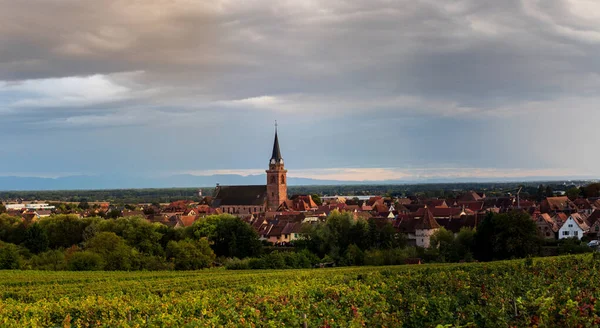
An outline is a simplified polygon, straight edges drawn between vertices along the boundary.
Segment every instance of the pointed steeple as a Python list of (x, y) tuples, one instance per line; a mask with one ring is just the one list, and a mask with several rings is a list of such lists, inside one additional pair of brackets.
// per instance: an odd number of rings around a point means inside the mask
[(279, 163), (279, 162), (283, 161), (283, 159), (281, 155), (280, 149), (278, 141), (277, 128), (277, 123), (275, 123), (275, 135), (273, 149), (272, 154), (271, 161), (275, 160), (275, 163)]

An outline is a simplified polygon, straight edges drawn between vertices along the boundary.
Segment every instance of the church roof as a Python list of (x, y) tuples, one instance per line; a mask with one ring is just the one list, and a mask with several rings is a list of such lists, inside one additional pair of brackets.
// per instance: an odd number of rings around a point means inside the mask
[(275, 133), (275, 136), (273, 148), (271, 160), (274, 159), (277, 161), (282, 160), (282, 158), (278, 141), (278, 139), (277, 130)]
[(261, 206), (265, 204), (267, 199), (267, 189), (266, 185), (248, 185), (246, 186), (219, 186), (212, 205), (214, 207), (239, 205), (254, 206)]

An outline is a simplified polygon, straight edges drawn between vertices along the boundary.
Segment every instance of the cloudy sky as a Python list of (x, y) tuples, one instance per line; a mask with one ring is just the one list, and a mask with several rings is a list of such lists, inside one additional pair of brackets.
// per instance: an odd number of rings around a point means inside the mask
[(1, 145), (0, 176), (47, 176), (124, 174), (149, 175), (236, 173), (261, 173), (270, 157), (275, 119), (279, 122), (280, 141), (290, 176), (358, 180), (440, 177), (600, 176), (600, 153), (596, 151), (600, 118), (600, 5), (597, 0), (406, 0), (332, 1), (210, 0), (0, 0), (0, 135)]

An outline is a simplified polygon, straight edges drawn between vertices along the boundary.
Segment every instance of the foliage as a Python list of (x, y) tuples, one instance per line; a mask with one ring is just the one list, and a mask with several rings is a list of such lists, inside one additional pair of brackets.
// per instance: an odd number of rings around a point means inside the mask
[(577, 199), (580, 195), (581, 194), (581, 190), (580, 189), (576, 187), (572, 187), (572, 188), (567, 189), (565, 193), (568, 198), (573, 201)]
[(27, 249), (36, 254), (46, 251), (48, 249), (49, 241), (48, 236), (45, 229), (41, 228), (37, 222), (28, 227), (25, 233), (25, 238), (23, 244)]
[(448, 231), (442, 227), (433, 234), (430, 241), (430, 250), (423, 253), (429, 260), (437, 262), (448, 262), (471, 261), (473, 257), (472, 251), (474, 247), (475, 231), (464, 226), (455, 237), (452, 232)]
[(33, 256), (30, 260), (30, 264), (33, 269), (38, 270), (54, 270), (54, 271), (67, 269), (67, 264), (64, 250), (50, 250)]
[(85, 242), (85, 249), (102, 256), (103, 270), (130, 270), (132, 267), (132, 260), (136, 255), (132, 248), (127, 245), (123, 239), (112, 232), (102, 232)]
[(162, 225), (149, 223), (148, 221), (141, 217), (129, 217), (125, 218), (119, 218), (115, 220), (104, 220), (96, 221), (94, 225), (94, 231), (104, 231), (113, 232), (124, 239), (130, 247), (134, 247), (141, 252), (152, 255), (164, 255), (163, 247), (161, 243), (163, 235), (160, 231)]
[(210, 243), (212, 248), (217, 256), (245, 258), (260, 255), (262, 250), (262, 246), (257, 233), (251, 226), (237, 217), (225, 214), (221, 215), (215, 215), (209, 216), (200, 221), (196, 222), (190, 229), (189, 236), (195, 238), (207, 238)]
[(203, 271), (190, 273), (184, 272), (80, 272), (0, 271), (0, 315), (3, 327), (94, 326), (118, 327), (237, 326), (278, 327), (286, 326), (333, 327), (593, 327), (600, 325), (597, 300), (600, 292), (594, 287), (600, 283), (599, 261), (588, 254), (550, 258), (513, 261), (443, 265), (418, 265), (391, 267), (360, 267), (259, 272)]
[(167, 251), (167, 257), (173, 261), (175, 270), (195, 270), (210, 267), (215, 259), (215, 255), (210, 246), (206, 238), (203, 238), (199, 240), (194, 240), (188, 239), (177, 242), (178, 241), (170, 241), (167, 246), (166, 253)]
[(375, 248), (390, 249), (405, 246), (406, 241), (404, 236), (397, 233), (390, 222), (377, 222), (375, 218), (368, 221), (361, 220), (355, 221), (351, 213), (334, 210), (329, 215), (325, 223), (316, 225), (308, 225), (303, 228), (303, 234), (305, 239), (296, 243), (297, 247), (307, 249), (321, 257), (328, 255), (336, 261), (343, 261), (349, 247), (353, 245), (357, 247), (362, 251)]
[(76, 252), (69, 257), (68, 262), (68, 269), (72, 271), (92, 271), (101, 270), (103, 267), (102, 257), (98, 254), (92, 252), (86, 251), (82, 251), (80, 252)]
[(25, 237), (26, 228), (23, 222), (20, 218), (11, 216), (7, 214), (0, 214), (0, 241), (16, 244), (21, 244)]
[(20, 269), (22, 260), (18, 248), (16, 245), (8, 243), (0, 242), (0, 270), (13, 269)]
[(405, 264), (406, 260), (410, 258), (415, 258), (417, 254), (415, 248), (409, 247), (410, 248), (378, 249), (367, 250), (365, 253), (365, 264), (374, 266), (393, 265), (398, 265)]
[(85, 229), (91, 222), (90, 220), (80, 218), (74, 215), (56, 215), (50, 217), (42, 218), (39, 222), (40, 227), (46, 231), (48, 238), (48, 245), (50, 249), (63, 248), (67, 248), (73, 245), (77, 245), (83, 242), (83, 233)]
[(319, 206), (321, 206), (323, 203), (321, 198), (319, 194), (312, 194), (311, 197), (314, 202)]
[(572, 237), (570, 238), (566, 238), (558, 240), (558, 254), (578, 254), (591, 252), (595, 251), (584, 242), (580, 241), (577, 237)]
[(277, 252), (277, 251), (266, 254), (258, 258), (249, 258), (241, 260), (236, 258), (228, 259), (225, 264), (226, 269), (231, 270), (262, 269), (286, 269), (309, 268), (320, 262), (319, 258), (315, 255), (306, 250), (303, 250), (299, 252)]
[(535, 222), (531, 219), (527, 213), (520, 211), (512, 211), (508, 213), (496, 214), (491, 213), (479, 224), (475, 238), (475, 254), (477, 259), (482, 261), (497, 260), (515, 258), (522, 258), (539, 253), (542, 242), (538, 235)]

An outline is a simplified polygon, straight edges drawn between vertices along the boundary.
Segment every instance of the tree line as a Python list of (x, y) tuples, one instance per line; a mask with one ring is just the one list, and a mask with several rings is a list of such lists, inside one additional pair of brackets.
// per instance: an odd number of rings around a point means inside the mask
[[(173, 228), (157, 223), (151, 223), (142, 217), (107, 219), (98, 217), (82, 218), (72, 215), (55, 215), (26, 226), (22, 219), (4, 214), (0, 215), (0, 269), (79, 270), (192, 270), (222, 265), (230, 269), (275, 269), (311, 267), (320, 263), (340, 265), (390, 265), (403, 264), (412, 259), (418, 258), (428, 262), (490, 261), (541, 255), (545, 242), (538, 236), (536, 226), (527, 213), (516, 211), (500, 214), (488, 214), (475, 229), (464, 228), (455, 234), (442, 228), (432, 235), (430, 248), (409, 246), (407, 236), (397, 232), (391, 223), (386, 221), (354, 219), (352, 214), (334, 210), (323, 223), (303, 225), (301, 238), (294, 241), (294, 247), (276, 250), (268, 246), (251, 226), (237, 217), (226, 215), (208, 216), (185, 228)], [(577, 240), (560, 242), (557, 246), (562, 254), (590, 251)]]

